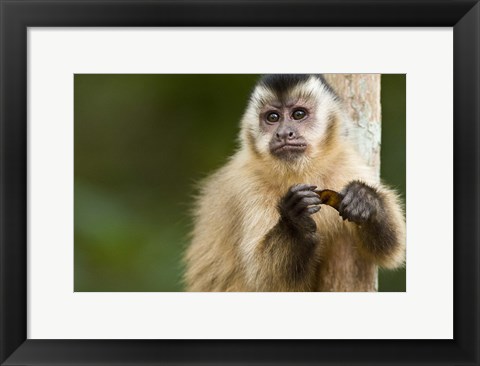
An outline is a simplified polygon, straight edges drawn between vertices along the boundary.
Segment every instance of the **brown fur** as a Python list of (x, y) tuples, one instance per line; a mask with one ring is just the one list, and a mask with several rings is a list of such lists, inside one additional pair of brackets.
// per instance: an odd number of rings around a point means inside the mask
[[(376, 278), (375, 266), (363, 266), (366, 261), (389, 269), (403, 265), (405, 248), (405, 230), (404, 215), (395, 193), (383, 185), (376, 183), (375, 175), (359, 158), (349, 142), (341, 134), (340, 124), (343, 117), (337, 103), (332, 98), (328, 118), (328, 128), (323, 136), (307, 150), (305, 159), (294, 164), (279, 162), (256, 146), (257, 133), (252, 118), (255, 113), (255, 101), (247, 112), (242, 123), (242, 146), (226, 165), (204, 182), (195, 211), (195, 222), (191, 244), (185, 254), (186, 267), (185, 282), (188, 291), (373, 291), (372, 280)], [(278, 242), (271, 241), (272, 230), (279, 221), (278, 203), (292, 185), (302, 183), (317, 185), (321, 189), (329, 189), (340, 191), (352, 180), (361, 180), (376, 188), (380, 192), (396, 244), (386, 249), (372, 248), (366, 240), (361, 227), (342, 219), (334, 208), (322, 205), (321, 211), (312, 216), (317, 225), (316, 244), (312, 249), (299, 247), (286, 236), (276, 235)], [(294, 261), (295, 256), (304, 255), (302, 261)], [(351, 254), (347, 263), (344, 259), (346, 251)]]

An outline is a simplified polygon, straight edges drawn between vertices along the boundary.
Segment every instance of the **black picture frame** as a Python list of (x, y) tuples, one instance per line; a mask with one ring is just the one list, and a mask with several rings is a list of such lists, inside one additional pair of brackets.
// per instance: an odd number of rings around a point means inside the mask
[[(480, 291), (479, 230), (479, 174), (480, 6), (476, 0), (422, 0), (418, 1), (360, 0), (317, 1), (303, 0), (238, 0), (228, 1), (206, 0), (165, 1), (159, 0), (107, 0), (99, 1), (77, 0), (0, 0), (1, 41), (0, 154), (1, 209), (0, 216), (0, 284), (1, 288), (0, 361), (1, 365), (94, 364), (249, 364), (390, 365), (479, 365), (479, 295)], [(388, 26), (403, 27), (454, 27), (454, 321), (454, 340), (31, 340), (27, 339), (27, 37), (27, 27), (54, 27), (58, 26), (75, 27), (185, 26), (302, 27)], [(426, 206), (425, 215), (442, 214), (429, 212)]]

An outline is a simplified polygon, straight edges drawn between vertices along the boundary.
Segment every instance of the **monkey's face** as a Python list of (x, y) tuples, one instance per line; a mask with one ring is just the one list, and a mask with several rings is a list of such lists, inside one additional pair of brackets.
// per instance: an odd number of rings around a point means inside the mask
[(269, 75), (262, 78), (256, 87), (253, 93), (242, 123), (242, 135), (245, 143), (259, 156), (273, 158), (277, 161), (284, 161), (289, 163), (306, 159), (314, 159), (322, 156), (335, 129), (335, 118), (332, 118), (337, 107), (334, 93), (319, 77), (310, 75)]
[(270, 154), (281, 159), (292, 160), (304, 155), (308, 147), (308, 141), (305, 136), (314, 128), (315, 122), (315, 109), (311, 102), (298, 100), (294, 101), (284, 102), (278, 101), (265, 105), (259, 113), (259, 123), (261, 132), (269, 137), (268, 147)]

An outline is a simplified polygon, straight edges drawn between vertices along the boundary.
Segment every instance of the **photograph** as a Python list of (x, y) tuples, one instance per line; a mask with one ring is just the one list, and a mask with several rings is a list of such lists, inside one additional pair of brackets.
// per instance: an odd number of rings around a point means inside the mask
[(74, 292), (406, 292), (406, 74), (74, 74)]
[(480, 233), (480, 140), (480, 0), (368, 1), (232, 1), (106, 0), (24, 1), (0, 0), (0, 210), (0, 366), (85, 365), (292, 365), (479, 366)]

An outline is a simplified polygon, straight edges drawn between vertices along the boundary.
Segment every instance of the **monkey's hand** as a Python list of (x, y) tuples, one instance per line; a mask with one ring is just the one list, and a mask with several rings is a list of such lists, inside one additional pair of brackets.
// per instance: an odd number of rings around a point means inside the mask
[(378, 193), (375, 189), (360, 181), (353, 181), (347, 185), (341, 193), (344, 197), (339, 206), (339, 212), (343, 219), (360, 224), (374, 221), (381, 210), (381, 200)]
[(287, 193), (281, 200), (279, 204), (279, 210), (281, 218), (288, 226), (297, 230), (309, 232), (311, 233), (316, 231), (316, 225), (314, 221), (310, 216), (320, 210), (320, 206), (321, 200), (318, 195), (318, 194), (313, 191), (318, 187), (306, 184), (300, 184), (290, 187)]

